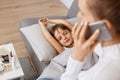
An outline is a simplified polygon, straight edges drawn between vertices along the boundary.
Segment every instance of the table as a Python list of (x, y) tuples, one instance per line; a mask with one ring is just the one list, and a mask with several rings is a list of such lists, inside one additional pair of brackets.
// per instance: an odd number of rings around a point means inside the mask
[(12, 43), (7, 43), (9, 44), (0, 45), (0, 48), (6, 48), (10, 51), (12, 51), (14, 58), (16, 67), (15, 65), (15, 69), (4, 73), (0, 73), (0, 80), (12, 80), (20, 78), (18, 79), (23, 80), (25, 79), (23, 79), (24, 75), (23, 71), (18, 58), (13, 45)]

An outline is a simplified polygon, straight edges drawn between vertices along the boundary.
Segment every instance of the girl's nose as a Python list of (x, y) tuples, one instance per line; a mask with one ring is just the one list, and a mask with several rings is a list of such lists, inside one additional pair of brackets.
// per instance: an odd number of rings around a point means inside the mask
[(66, 36), (63, 36), (63, 40), (67, 39), (66, 38)]

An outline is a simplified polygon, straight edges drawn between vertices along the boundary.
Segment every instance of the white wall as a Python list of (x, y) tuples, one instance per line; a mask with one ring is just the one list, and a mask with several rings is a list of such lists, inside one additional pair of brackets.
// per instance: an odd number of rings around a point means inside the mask
[(69, 9), (73, 1), (74, 0), (61, 0), (65, 5), (68, 9)]

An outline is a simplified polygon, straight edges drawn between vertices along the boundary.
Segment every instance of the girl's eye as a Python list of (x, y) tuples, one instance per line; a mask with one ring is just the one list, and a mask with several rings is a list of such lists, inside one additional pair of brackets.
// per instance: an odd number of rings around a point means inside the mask
[(66, 31), (62, 34), (65, 35), (69, 33)]
[(59, 42), (62, 38), (63, 37), (58, 37), (57, 39)]

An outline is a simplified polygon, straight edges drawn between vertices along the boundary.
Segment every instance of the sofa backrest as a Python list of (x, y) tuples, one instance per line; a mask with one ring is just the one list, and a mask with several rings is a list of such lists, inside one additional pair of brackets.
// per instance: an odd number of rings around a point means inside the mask
[(76, 17), (79, 10), (78, 5), (78, 0), (73, 0), (72, 4), (68, 11), (67, 17), (69, 18), (73, 18)]

